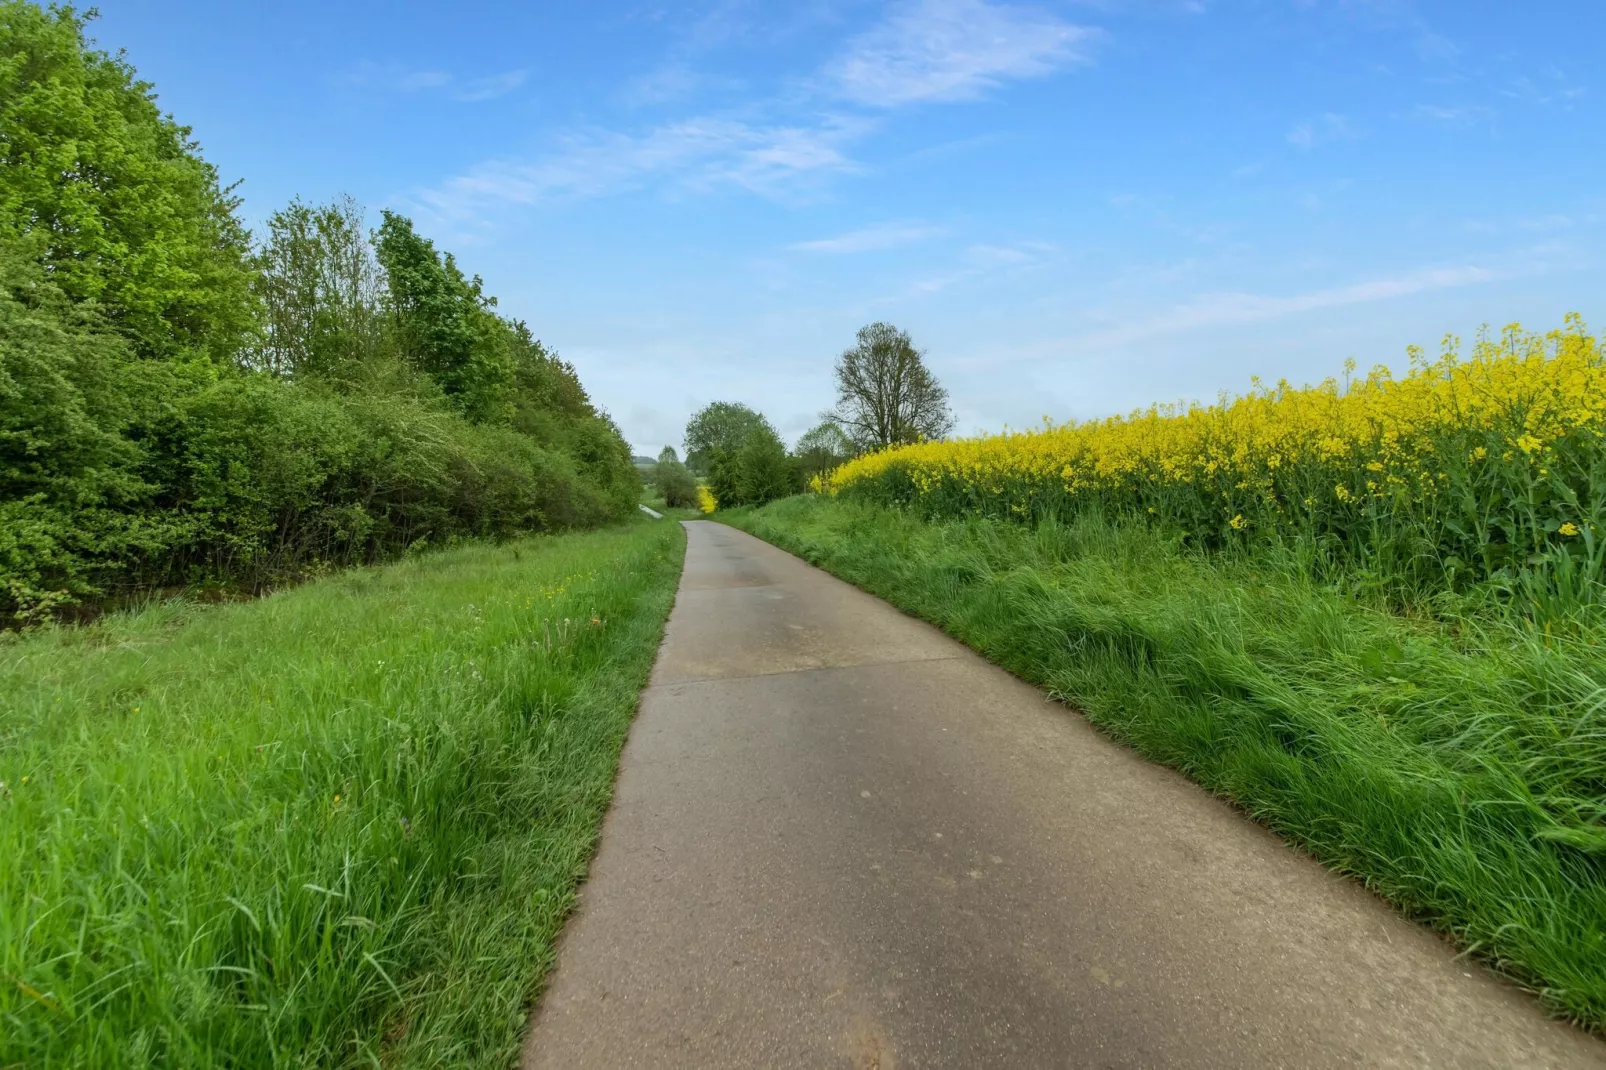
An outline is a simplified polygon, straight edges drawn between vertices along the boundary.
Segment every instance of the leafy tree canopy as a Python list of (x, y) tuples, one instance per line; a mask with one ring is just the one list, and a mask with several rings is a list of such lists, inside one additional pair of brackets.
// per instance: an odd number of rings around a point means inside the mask
[(47, 268), (52, 281), (70, 301), (98, 301), (109, 320), (131, 338), (139, 355), (147, 358), (204, 357), (226, 364), (256, 327), (256, 304), (251, 294), (247, 233), (236, 217), (237, 199), (220, 186), (216, 169), (203, 159), (189, 129), (160, 113), (151, 84), (139, 80), (126, 60), (92, 49), (85, 33), (90, 17), (67, 5), (46, 10), (24, 0), (0, 0), (0, 238), (17, 242)]
[(397, 339), (406, 358), (431, 377), (465, 414), (485, 422), (504, 417), (515, 364), (505, 340), (505, 325), (493, 312), (495, 300), (484, 295), (480, 277), (466, 278), (451, 254), (438, 254), (432, 242), (417, 234), (410, 219), (386, 210), (377, 236), (376, 251), (384, 271)]
[(685, 465), (680, 462), (673, 447), (665, 446), (659, 455), (654, 470), (654, 485), (668, 506), (674, 508), (697, 508), (697, 480)]
[(718, 456), (732, 454), (739, 449), (753, 430), (769, 426), (762, 415), (745, 405), (738, 403), (717, 401), (709, 404), (694, 414), (688, 423), (685, 434), (686, 462), (694, 470), (710, 472)]
[(299, 199), (268, 217), (266, 239), (252, 259), (256, 272), (253, 287), (262, 302), (266, 329), (245, 360), (247, 365), (281, 375), (312, 374), (333, 375), (350, 362), (370, 360), (384, 345), (384, 325), (381, 313), (384, 279), (366, 232), (363, 209), (349, 196), (324, 206), (309, 206)]
[(795, 460), (789, 456), (782, 440), (766, 420), (762, 425), (751, 430), (735, 457), (736, 496), (731, 500), (738, 503), (759, 504), (797, 493), (799, 487), (798, 470)]
[(852, 443), (840, 426), (834, 420), (826, 419), (800, 437), (793, 453), (798, 464), (800, 477), (805, 483), (815, 475), (832, 470), (852, 457), (855, 452)]
[(855, 344), (840, 356), (835, 371), (839, 399), (833, 417), (862, 452), (925, 440), (941, 439), (953, 428), (954, 420), (948, 406), (947, 393), (925, 365), (922, 353), (914, 346), (908, 334), (887, 323), (877, 322), (860, 329)]

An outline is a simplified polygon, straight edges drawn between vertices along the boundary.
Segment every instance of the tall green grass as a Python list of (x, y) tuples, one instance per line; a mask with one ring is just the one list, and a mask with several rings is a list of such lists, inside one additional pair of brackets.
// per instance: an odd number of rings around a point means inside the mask
[(1328, 864), (1358, 877), (1407, 912), (1455, 935), (1467, 948), (1537, 992), (1553, 1011), (1599, 1029), (1606, 1025), (1606, 658), (1597, 633), (1550, 637), (1509, 617), (1443, 614), (1457, 622), (1406, 619), (1305, 578), (1309, 571), (1264, 544), (1253, 556), (1188, 554), (1140, 522), (1113, 524), (1092, 516), (1067, 524), (1049, 518), (1034, 527), (982, 518), (926, 523), (904, 511), (816, 496), (720, 516), (944, 628), (998, 663), (1077, 705), (1100, 727), (1236, 803)]
[(643, 521), (623, 529), (445, 551), (385, 568), (351, 571), (256, 602), (208, 607), (170, 602), (82, 627), (40, 629), (0, 644), (0, 1066), (508, 1066), (594, 842), (622, 743), (673, 596), (684, 540), (677, 523)]

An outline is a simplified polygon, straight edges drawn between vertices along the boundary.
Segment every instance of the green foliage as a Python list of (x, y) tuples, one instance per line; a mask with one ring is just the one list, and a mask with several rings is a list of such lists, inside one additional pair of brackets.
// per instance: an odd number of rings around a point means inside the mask
[(1191, 554), (1138, 520), (1109, 522), (1093, 512), (1068, 525), (1046, 516), (1035, 528), (985, 517), (924, 523), (909, 511), (814, 495), (731, 517), (731, 521), (944, 628), (1000, 664), (1077, 705), (1101, 728), (1223, 795), (1339, 870), (1355, 874), (1402, 909), (1441, 928), (1539, 994), (1553, 1010), (1597, 1028), (1606, 1025), (1606, 837), (1600, 798), (1606, 778), (1606, 738), (1598, 728), (1606, 670), (1599, 633), (1549, 639), (1508, 617), (1459, 612), (1452, 626), (1402, 618), (1315, 583), (1294, 554), (1263, 542), (1247, 553)]
[(692, 416), (685, 431), (686, 464), (695, 471), (705, 475), (711, 475), (718, 455), (728, 457), (740, 449), (750, 432), (766, 423), (761, 415), (747, 406), (739, 403), (715, 401), (707, 405)]
[(680, 462), (672, 447), (666, 446), (660, 453), (654, 469), (654, 486), (668, 508), (683, 508), (694, 509), (698, 506), (696, 478), (685, 465)]
[(793, 453), (797, 463), (799, 479), (805, 487), (816, 477), (826, 475), (854, 456), (854, 449), (851, 441), (838, 423), (829, 419), (822, 422), (800, 437)]
[(839, 398), (831, 419), (843, 428), (859, 452), (871, 452), (892, 446), (942, 439), (954, 426), (947, 393), (924, 363), (924, 356), (905, 332), (883, 321), (859, 329), (854, 346), (843, 352), (833, 370)]
[(325, 206), (309, 206), (298, 200), (269, 217), (267, 239), (253, 257), (254, 285), (264, 311), (265, 329), (261, 343), (246, 355), (247, 365), (282, 376), (314, 374), (336, 377), (380, 357), (388, 343), (382, 311), (384, 280), (367, 236), (361, 208), (349, 197)]
[(767, 502), (796, 493), (800, 488), (796, 461), (788, 455), (783, 441), (766, 421), (750, 431), (734, 458), (736, 497), (728, 499), (716, 493), (717, 500), (734, 504), (754, 504)]
[(708, 487), (722, 507), (766, 502), (801, 490), (797, 464), (768, 420), (752, 409), (737, 403), (713, 402), (696, 412), (689, 423), (685, 434), (689, 460), (698, 459), (692, 466), (706, 473)]
[(226, 584), (255, 588), (325, 567), (375, 560), (417, 545), (601, 523), (632, 511), (641, 487), (619, 430), (589, 400), (572, 367), (547, 352), (523, 324), (498, 317), (492, 300), (402, 217), (386, 214), (374, 249), (353, 201), (311, 207), (298, 201), (270, 217), (264, 242), (251, 252), (235, 206), (183, 128), (158, 113), (152, 92), (125, 61), (89, 49), (83, 17), (71, 10), (0, 0), (0, 621), (34, 621), (77, 601), (169, 584)]
[(258, 601), (207, 607), (175, 600), (75, 628), (49, 626), (0, 642), (0, 847), (0, 1017), (0, 1065), (37, 1067), (512, 1066), (530, 1002), (553, 958), (553, 943), (584, 875), (639, 690), (647, 678), (679, 573), (684, 538), (677, 523), (639, 521), (624, 529), (456, 549), (380, 569), (351, 571)]
[(506, 325), (492, 311), (495, 301), (483, 294), (479, 277), (465, 278), (451, 254), (440, 255), (430, 241), (419, 236), (409, 220), (386, 210), (377, 235), (376, 253), (385, 273), (389, 308), (394, 320), (395, 339), (404, 358), (431, 377), (466, 416), (482, 422), (502, 421), (510, 417), (508, 396), (515, 373)]
[(0, 0), (0, 241), (28, 241), (59, 290), (74, 302), (97, 301), (110, 321), (124, 331), (142, 358), (206, 358), (225, 364), (255, 329), (256, 307), (251, 295), (247, 234), (234, 215), (236, 200), (220, 187), (216, 169), (201, 157), (188, 129), (160, 114), (151, 85), (138, 80), (128, 62), (89, 48), (84, 34), (88, 17), (69, 7), (42, 8), (24, 0)]

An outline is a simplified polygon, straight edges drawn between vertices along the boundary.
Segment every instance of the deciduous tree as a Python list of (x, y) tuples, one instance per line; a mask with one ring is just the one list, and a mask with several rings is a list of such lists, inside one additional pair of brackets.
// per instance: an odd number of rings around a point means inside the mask
[(324, 206), (310, 206), (298, 200), (268, 217), (267, 238), (252, 260), (258, 271), (254, 287), (263, 304), (265, 327), (260, 343), (247, 351), (247, 365), (281, 375), (331, 373), (344, 364), (368, 360), (380, 349), (384, 338), (382, 274), (365, 230), (364, 213), (355, 200), (347, 196)]
[(948, 406), (948, 394), (925, 365), (922, 354), (913, 344), (908, 334), (889, 324), (878, 321), (859, 330), (855, 345), (842, 353), (835, 368), (838, 402), (833, 417), (862, 452), (946, 436), (955, 422)]
[(718, 401), (709, 404), (694, 414), (688, 423), (685, 434), (686, 462), (690, 468), (704, 474), (711, 474), (716, 457), (733, 455), (742, 446), (750, 432), (765, 424), (764, 418), (748, 406), (738, 403)]
[(687, 467), (680, 461), (672, 446), (665, 446), (658, 457), (654, 472), (655, 487), (667, 506), (674, 508), (697, 508), (697, 480)]
[(74, 302), (97, 301), (107, 319), (133, 341), (137, 354), (148, 359), (210, 358), (220, 364), (229, 363), (256, 328), (256, 305), (250, 289), (249, 237), (234, 213), (239, 202), (220, 182), (216, 168), (203, 158), (190, 130), (159, 111), (154, 91), (124, 59), (92, 48), (85, 32), (91, 16), (67, 6), (45, 8), (20, 0), (0, 0), (0, 238), (23, 243), (62, 294)]
[(798, 466), (800, 478), (805, 484), (815, 476), (833, 469), (852, 457), (854, 452), (853, 445), (844, 431), (834, 420), (825, 420), (799, 438), (793, 454)]
[(496, 301), (485, 295), (480, 277), (465, 277), (452, 255), (437, 252), (432, 242), (417, 234), (411, 220), (386, 210), (377, 235), (376, 252), (385, 273), (388, 299), (399, 346), (411, 363), (432, 377), (465, 414), (482, 422), (494, 422), (511, 417), (508, 398), (515, 372), (505, 324), (492, 312)]

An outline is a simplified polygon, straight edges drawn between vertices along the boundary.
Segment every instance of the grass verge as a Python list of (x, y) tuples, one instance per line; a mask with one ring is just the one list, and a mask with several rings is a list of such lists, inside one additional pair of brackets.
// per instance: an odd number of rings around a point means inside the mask
[(678, 523), (642, 521), (619, 529), (444, 551), (388, 567), (351, 571), (252, 603), (203, 607), (175, 602), (108, 616), (92, 626), (38, 630), (0, 642), (0, 1035), (0, 1066), (509, 1066), (610, 797), (616, 761), (672, 601), (685, 540)]
[(1491, 619), (1468, 619), (1454, 627), (1396, 617), (1304, 580), (1291, 562), (1191, 555), (1139, 525), (1115, 526), (1095, 518), (1033, 526), (978, 519), (927, 523), (897, 510), (810, 496), (718, 516), (938, 625), (1001, 665), (1078, 706), (1100, 727), (1239, 805), (1331, 866), (1357, 876), (1409, 913), (1455, 935), (1465, 946), (1540, 995), (1550, 1010), (1598, 1030), (1606, 1024), (1606, 665), (1597, 636), (1557, 640)]

